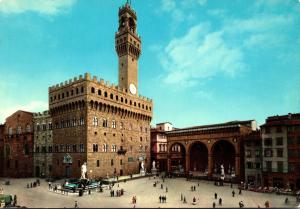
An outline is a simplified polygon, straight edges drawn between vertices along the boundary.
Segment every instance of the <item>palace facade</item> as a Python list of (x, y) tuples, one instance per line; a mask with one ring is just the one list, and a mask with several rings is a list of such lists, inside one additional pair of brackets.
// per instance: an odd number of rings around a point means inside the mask
[(3, 170), (2, 175), (5, 177), (33, 177), (33, 148), (34, 144), (33, 131), (33, 113), (19, 110), (7, 118), (6, 119), (3, 129), (3, 154)]
[(52, 155), (53, 149), (52, 126), (52, 119), (49, 113), (49, 111), (45, 111), (41, 113), (34, 113), (34, 173), (36, 177), (51, 177), (52, 175)]
[(300, 113), (296, 114), (291, 114), (278, 116), (267, 117), (265, 124), (261, 125), (262, 139), (263, 161), (263, 182), (264, 186), (283, 188), (300, 189)]
[(141, 51), (141, 40), (137, 32), (137, 17), (135, 12), (127, 2), (123, 7), (119, 8), (119, 28), (115, 35), (115, 47), (118, 57), (119, 65), (118, 69), (119, 73), (119, 86), (113, 85), (87, 73), (86, 74), (49, 88), (49, 109), (51, 114), (53, 125), (53, 176), (80, 177), (80, 168), (83, 163), (87, 161), (88, 173), (88, 178), (93, 178), (117, 175), (124, 175), (139, 172), (141, 162), (144, 161), (146, 169), (150, 169), (150, 124), (152, 117), (153, 105), (152, 100), (138, 94), (138, 61)]

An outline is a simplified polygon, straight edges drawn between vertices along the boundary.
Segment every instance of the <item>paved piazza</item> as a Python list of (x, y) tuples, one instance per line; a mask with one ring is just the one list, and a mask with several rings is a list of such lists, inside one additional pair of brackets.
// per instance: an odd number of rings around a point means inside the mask
[[(5, 179), (10, 181), (11, 185), (7, 186), (3, 184), (4, 179), (0, 179), (5, 194), (17, 194), (18, 205), (29, 207), (74, 207), (75, 199), (80, 207), (135, 207), (131, 204), (132, 196), (136, 194), (137, 200), (136, 207), (191, 207), (212, 207), (213, 200), (216, 202), (216, 207), (239, 207), (239, 201), (243, 201), (246, 207), (264, 207), (264, 201), (269, 200), (271, 207), (296, 207), (295, 197), (289, 196), (289, 204), (285, 206), (284, 201), (286, 196), (282, 195), (259, 193), (247, 191), (243, 191), (239, 196), (236, 185), (233, 186), (236, 193), (235, 197), (232, 197), (232, 190), (228, 184), (223, 187), (214, 186), (213, 182), (201, 181), (198, 187), (198, 181), (187, 181), (183, 178), (171, 179), (165, 179), (164, 184), (160, 178), (156, 187), (153, 187), (153, 182), (159, 179), (151, 177), (151, 181), (147, 178), (136, 179), (130, 181), (119, 183), (119, 189), (123, 188), (125, 191), (124, 195), (120, 197), (110, 197), (110, 193), (108, 189), (104, 189), (103, 193), (94, 192), (90, 195), (86, 194), (82, 197), (78, 197), (78, 193), (74, 194), (64, 195), (52, 192), (48, 190), (48, 184), (45, 180), (41, 179), (41, 186), (27, 189), (26, 184), (34, 181), (36, 179)], [(219, 206), (217, 201), (214, 200), (214, 195), (215, 191), (223, 200), (223, 205)], [(166, 195), (167, 199), (167, 203), (159, 203), (159, 195)], [(187, 204), (182, 203), (180, 199), (181, 193), (186, 196)], [(192, 205), (192, 200), (195, 195), (197, 199), (196, 205)], [(192, 184), (196, 186), (196, 191), (192, 192), (191, 188)], [(164, 186), (164, 190), (159, 187), (162, 182)], [(116, 183), (114, 187), (115, 191), (118, 188)], [(169, 188), (167, 193), (165, 189), (166, 185)]]

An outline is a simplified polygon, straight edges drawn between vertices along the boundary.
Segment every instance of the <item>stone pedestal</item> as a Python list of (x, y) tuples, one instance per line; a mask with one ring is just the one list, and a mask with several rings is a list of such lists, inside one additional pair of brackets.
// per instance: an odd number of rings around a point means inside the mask
[(146, 173), (145, 170), (140, 170), (140, 173), (143, 177)]
[(152, 168), (151, 171), (152, 174), (155, 175), (157, 174), (157, 169), (156, 168)]

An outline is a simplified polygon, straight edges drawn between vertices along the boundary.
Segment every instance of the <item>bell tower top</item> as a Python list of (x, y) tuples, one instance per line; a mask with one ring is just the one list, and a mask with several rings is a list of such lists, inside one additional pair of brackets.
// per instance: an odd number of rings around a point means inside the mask
[(137, 33), (137, 16), (135, 11), (131, 7), (128, 1), (125, 5), (119, 8), (118, 17), (119, 15), (119, 23), (118, 30), (115, 36), (115, 48), (118, 55), (119, 65), (119, 87), (128, 90), (131, 94), (136, 95), (138, 87), (138, 61), (141, 51), (141, 41), (139, 36)]

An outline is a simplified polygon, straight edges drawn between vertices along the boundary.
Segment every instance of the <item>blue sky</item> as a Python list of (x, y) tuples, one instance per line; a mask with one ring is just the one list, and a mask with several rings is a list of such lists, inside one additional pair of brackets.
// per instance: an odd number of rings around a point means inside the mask
[[(177, 127), (183, 127), (225, 122), (232, 120), (241, 120), (256, 119), (261, 125), (267, 116), (300, 112), (300, 4), (298, 0), (259, 0), (255, 1), (249, 0), (132, 0), (132, 6), (138, 14), (138, 32), (142, 39), (142, 54), (139, 61), (139, 93), (154, 100), (154, 112), (152, 124), (168, 121)], [(118, 7), (125, 3), (124, 0), (0, 0), (0, 99), (0, 124), (9, 115), (19, 109), (30, 111), (42, 111), (48, 108), (48, 87), (87, 72), (117, 84), (117, 56), (114, 50), (114, 35), (118, 26)]]

